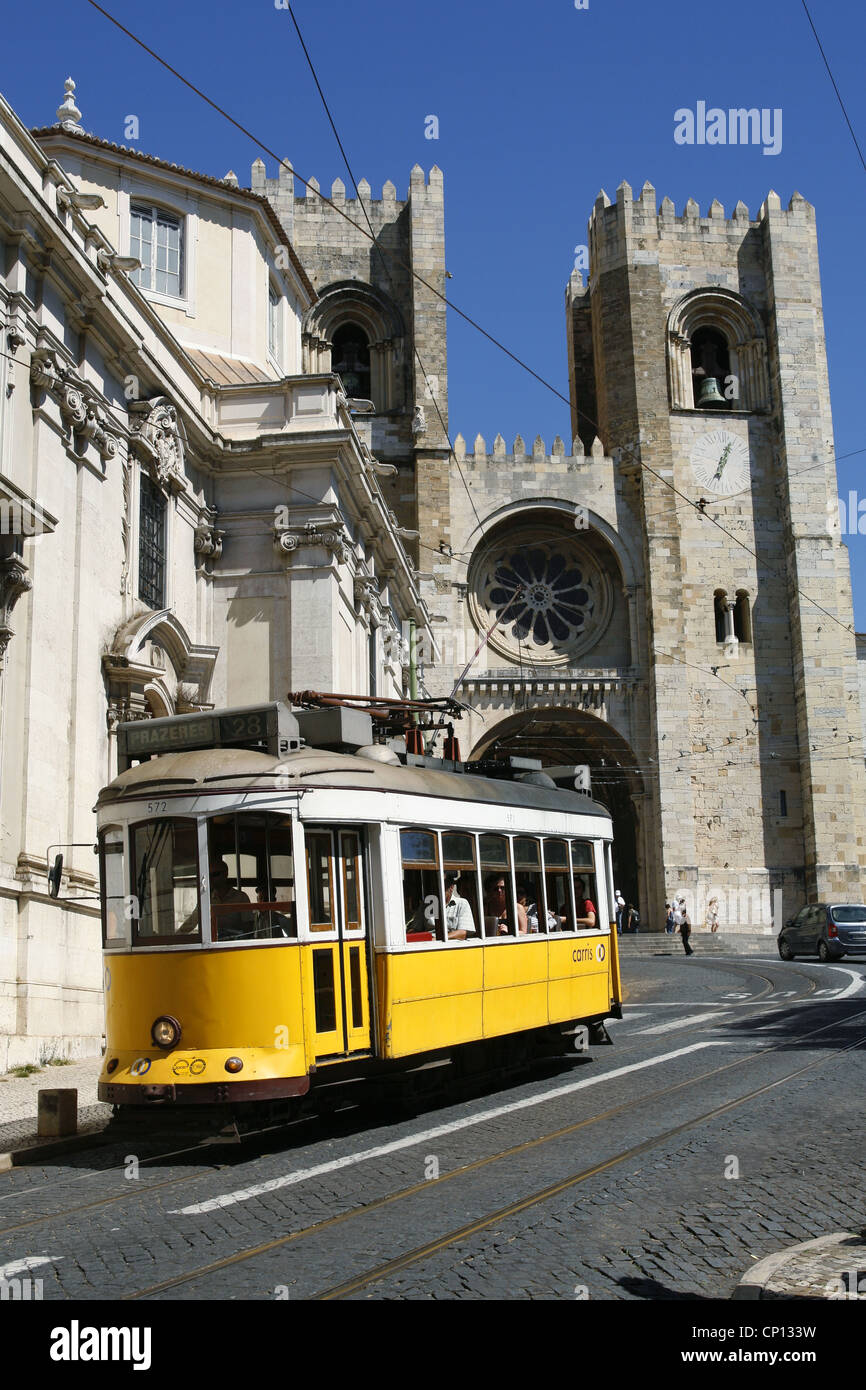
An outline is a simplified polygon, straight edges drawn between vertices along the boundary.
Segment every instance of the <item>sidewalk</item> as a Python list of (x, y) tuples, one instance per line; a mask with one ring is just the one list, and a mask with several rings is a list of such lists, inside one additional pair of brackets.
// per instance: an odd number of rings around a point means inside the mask
[(57, 1142), (50, 1140), (37, 1140), (38, 1091), (42, 1089), (78, 1089), (78, 1133), (96, 1132), (104, 1127), (111, 1116), (111, 1106), (97, 1101), (97, 1083), (103, 1059), (94, 1057), (63, 1066), (47, 1065), (27, 1077), (17, 1077), (8, 1073), (0, 1075), (0, 1155), (38, 1143)]
[(744, 1275), (732, 1295), (733, 1300), (802, 1299), (866, 1299), (866, 1233), (843, 1232), (825, 1236), (796, 1245), (763, 1259)]

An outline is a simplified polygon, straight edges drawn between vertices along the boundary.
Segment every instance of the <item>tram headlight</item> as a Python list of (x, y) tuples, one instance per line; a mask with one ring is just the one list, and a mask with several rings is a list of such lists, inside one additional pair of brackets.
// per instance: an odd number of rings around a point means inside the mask
[(181, 1036), (181, 1028), (179, 1022), (171, 1016), (161, 1016), (154, 1021), (151, 1030), (151, 1036), (154, 1043), (159, 1048), (167, 1050), (177, 1045)]

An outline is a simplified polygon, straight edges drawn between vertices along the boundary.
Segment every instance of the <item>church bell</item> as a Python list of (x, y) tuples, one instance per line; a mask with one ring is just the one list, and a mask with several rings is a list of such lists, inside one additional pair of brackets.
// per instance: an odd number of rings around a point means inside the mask
[(700, 391), (697, 403), (699, 407), (725, 404), (725, 398), (720, 391), (718, 379), (712, 376), (707, 376), (701, 383)]

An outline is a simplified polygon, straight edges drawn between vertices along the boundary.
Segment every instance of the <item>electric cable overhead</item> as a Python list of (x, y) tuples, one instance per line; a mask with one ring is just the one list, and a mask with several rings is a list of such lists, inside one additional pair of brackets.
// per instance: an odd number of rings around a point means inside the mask
[[(173, 75), (261, 149), (282, 165), (282, 158), (266, 144), (184, 76), (166, 60), (94, 0), (86, 0), (89, 4)], [(432, 293), (568, 406), (572, 405), (568, 398), (499, 340), (398, 256), (394, 256), (395, 260)], [(759, 559), (756, 552), (732, 532), (704, 511), (704, 505), (694, 501), (627, 447), (622, 452), (663, 484), (755, 559)], [(295, 175), (323, 201), (360, 232), (375, 242), (375, 237), (300, 175)], [(846, 631), (853, 632), (853, 625), (844, 623), (796, 585), (796, 592), (819, 612)], [(788, 575), (779, 569), (767, 571), (788, 582)], [(588, 420), (595, 430), (599, 430), (596, 422)]]
[(859, 157), (861, 164), (866, 172), (866, 160), (855, 133), (840, 91), (832, 71), (824, 49), (811, 16), (806, 0), (802, 0), (803, 7), (832, 84), (847, 125)]

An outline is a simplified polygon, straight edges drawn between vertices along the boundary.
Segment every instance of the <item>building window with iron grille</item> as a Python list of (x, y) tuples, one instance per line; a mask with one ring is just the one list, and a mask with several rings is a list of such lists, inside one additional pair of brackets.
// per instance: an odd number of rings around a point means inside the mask
[(184, 297), (183, 218), (158, 207), (133, 203), (130, 209), (130, 254), (141, 262), (141, 268), (132, 274), (132, 279), (142, 289), (175, 298)]
[(166, 526), (167, 506), (164, 496), (147, 475), (142, 473), (140, 483), (139, 549), (139, 598), (156, 610), (165, 607), (166, 545)]

